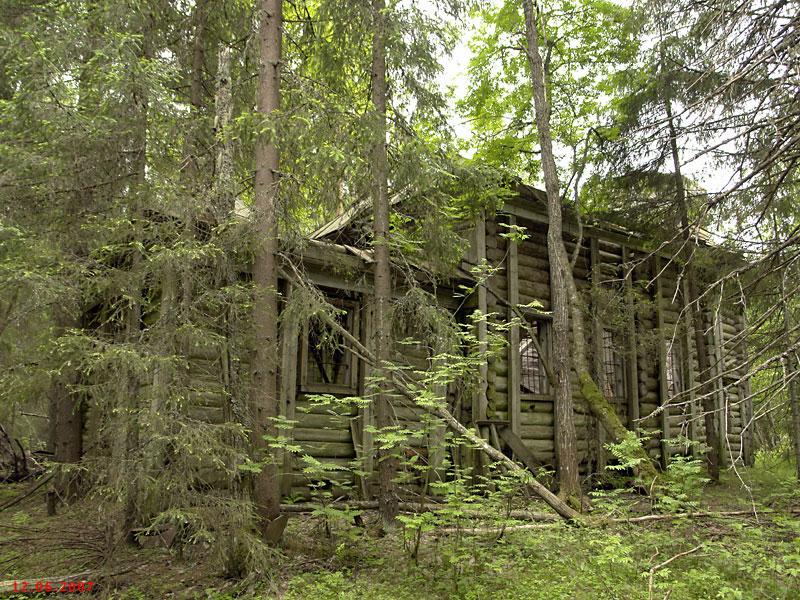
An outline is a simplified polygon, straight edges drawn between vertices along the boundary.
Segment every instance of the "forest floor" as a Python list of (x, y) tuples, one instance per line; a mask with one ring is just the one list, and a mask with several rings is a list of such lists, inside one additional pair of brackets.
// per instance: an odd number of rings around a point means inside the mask
[[(292, 514), (281, 551), (275, 554), (266, 575), (241, 579), (225, 579), (210, 547), (199, 544), (182, 549), (141, 548), (125, 544), (109, 544), (94, 505), (88, 500), (47, 518), (42, 492), (0, 513), (0, 580), (28, 582), (30, 592), (7, 594), (13, 598), (36, 598), (36, 582), (57, 584), (68, 576), (98, 580), (92, 595), (102, 598), (278, 598), (295, 599), (384, 598), (394, 600), (448, 598), (537, 599), (584, 598), (589, 599), (800, 598), (800, 492), (788, 463), (774, 462), (738, 473), (750, 488), (749, 492), (735, 474), (727, 471), (721, 485), (705, 487), (695, 511), (753, 511), (746, 515), (666, 518), (642, 522), (607, 521), (587, 527), (570, 526), (558, 521), (523, 523), (506, 519), (489, 525), (451, 511), (447, 525), (442, 517), (411, 515), (403, 527), (386, 536), (378, 536), (374, 512), (362, 512), (363, 526), (359, 527), (336, 511), (325, 511), (325, 516)], [(613, 493), (594, 498), (595, 511), (613, 512), (616, 517), (641, 513), (632, 509), (633, 498)], [(24, 492), (30, 484), (0, 485), (0, 505)], [(532, 509), (545, 513), (543, 504)]]

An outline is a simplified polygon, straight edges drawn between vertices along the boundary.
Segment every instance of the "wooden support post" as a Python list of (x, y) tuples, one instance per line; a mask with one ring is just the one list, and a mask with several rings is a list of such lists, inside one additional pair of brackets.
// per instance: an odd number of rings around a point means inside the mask
[[(473, 420), (486, 420), (488, 403), (487, 394), (488, 366), (487, 360), (483, 360), (480, 367), (480, 380), (473, 404)], [(486, 352), (488, 332), (485, 316), (488, 312), (488, 300), (486, 286), (482, 285), (478, 287), (478, 310), (484, 316), (479, 323), (477, 333), (480, 353)], [(486, 227), (485, 212), (482, 212), (476, 223), (476, 248), (478, 264), (483, 264), (486, 259)]]
[(714, 363), (715, 389), (715, 406), (717, 429), (719, 436), (719, 446), (718, 450), (719, 464), (721, 468), (727, 465), (729, 457), (727, 452), (728, 418), (728, 405), (723, 378), (724, 366), (723, 360), (724, 340), (724, 335), (721, 318), (714, 318), (713, 335)]
[[(593, 358), (592, 363), (596, 382), (601, 390), (605, 391), (607, 387), (605, 380), (603, 337), (603, 329), (599, 317), (599, 307), (596, 305), (600, 288), (600, 281), (601, 274), (599, 254), (599, 240), (593, 236), (590, 240), (590, 265), (592, 298), (595, 305), (592, 311), (592, 334)], [(601, 474), (605, 469), (607, 462), (606, 452), (604, 446), (606, 442), (606, 431), (593, 417), (594, 428), (596, 432), (596, 451), (597, 469)]]
[[(472, 415), (473, 421), (482, 421), (487, 419), (488, 398), (487, 392), (488, 386), (489, 368), (488, 361), (483, 359), (479, 369), (479, 382), (473, 398)], [(486, 286), (482, 285), (478, 287), (478, 309), (482, 316), (478, 324), (477, 334), (480, 353), (485, 353), (488, 347), (487, 343), (488, 331), (486, 317), (488, 310), (488, 298)], [(486, 260), (486, 220), (485, 211), (482, 211), (476, 222), (476, 246), (477, 264), (484, 264)], [(482, 475), (484, 471), (483, 466), (485, 458), (481, 452), (474, 452), (475, 464), (474, 476)], [(489, 440), (489, 431), (487, 427), (478, 427), (479, 434), (484, 440)]]
[[(373, 402), (366, 402), (359, 408), (360, 424), (360, 433), (363, 461), (362, 470), (366, 473), (365, 477), (370, 478), (375, 470), (374, 455), (375, 451), (373, 435), (369, 428), (376, 426)], [(364, 294), (362, 306), (362, 340), (367, 348), (374, 352), (374, 328), (373, 324), (374, 314), (374, 303), (372, 297)], [(368, 389), (367, 380), (373, 373), (374, 369), (362, 359), (359, 358), (359, 377), (358, 390), (360, 397), (372, 397), (372, 391)], [(369, 491), (367, 484), (363, 485), (367, 490), (367, 496)]]
[[(741, 402), (740, 407), (740, 411), (742, 431), (742, 453), (744, 464), (751, 467), (754, 463), (754, 457), (752, 448), (753, 432), (754, 423), (750, 423), (753, 415), (752, 406), (752, 399), (750, 399), (751, 389), (750, 379), (748, 375), (749, 371), (749, 361), (747, 343), (747, 336), (743, 334), (741, 343), (742, 351), (742, 363), (741, 376), (743, 379), (740, 385)], [(746, 332), (748, 328), (746, 314), (742, 313), (739, 319), (741, 332)]]
[(626, 269), (624, 278), (626, 310), (626, 365), (628, 413), (628, 428), (638, 434), (640, 413), (638, 377), (638, 365), (636, 319), (635, 315), (636, 305), (633, 289), (633, 269), (628, 272), (627, 267), (630, 260), (630, 252), (627, 247), (622, 245), (622, 254), (623, 269)]
[[(428, 433), (428, 463), (429, 469), (428, 482), (444, 481), (445, 477), (445, 473), (443, 467), (446, 454), (445, 442), (446, 440), (446, 426), (442, 420), (436, 417), (432, 417), (433, 421), (430, 423)], [(433, 388), (435, 396), (437, 400), (447, 403), (448, 390), (448, 386), (439, 384)], [(432, 367), (436, 368), (444, 366), (445, 361), (438, 357)]]
[[(281, 354), (280, 389), (281, 399), (280, 406), (282, 415), (288, 420), (294, 420), (296, 411), (297, 373), (299, 330), (299, 323), (292, 319), (283, 319), (281, 323)], [(294, 459), (292, 453), (284, 452), (282, 461), (281, 494), (285, 496), (290, 495), (293, 477), (293, 467)], [(287, 302), (291, 300), (292, 288), (291, 283), (286, 284), (286, 296)], [(288, 429), (288, 436), (293, 440), (293, 431)]]
[(666, 468), (669, 457), (669, 449), (665, 440), (670, 437), (669, 418), (669, 394), (666, 368), (667, 364), (667, 356), (666, 339), (664, 335), (664, 322), (662, 308), (662, 283), (659, 275), (662, 269), (661, 258), (655, 254), (652, 259), (653, 276), (655, 280), (654, 291), (654, 298), (656, 318), (656, 325), (658, 333), (658, 368), (659, 390), (659, 404), (661, 408), (660, 419), (662, 433), (660, 446), (662, 467)]
[[(520, 377), (521, 366), (519, 353), (520, 339), (520, 327), (514, 324), (509, 331), (508, 364), (508, 412), (511, 430), (515, 434), (519, 435), (521, 416)], [(518, 246), (516, 241), (508, 240), (509, 248), (507, 266), (507, 284), (509, 305), (508, 312), (508, 319), (512, 320), (516, 317), (514, 309), (519, 303), (519, 279)], [(516, 216), (509, 215), (509, 224), (513, 228), (516, 224)]]
[[(684, 317), (685, 332), (683, 338), (683, 364), (684, 380), (688, 392), (689, 412), (689, 421), (688, 436), (690, 440), (695, 442), (699, 440), (699, 429), (695, 389), (696, 383), (694, 367), (694, 356), (695, 350), (692, 342), (694, 338), (692, 312), (686, 301), (689, 296), (688, 282), (684, 279), (682, 283), (682, 309)], [(696, 446), (692, 446), (692, 455), (696, 455), (698, 450)]]
[(532, 473), (537, 474), (538, 470), (546, 461), (546, 456), (538, 457), (510, 428), (502, 427), (499, 430), (500, 436), (512, 450), (515, 458), (524, 464)]

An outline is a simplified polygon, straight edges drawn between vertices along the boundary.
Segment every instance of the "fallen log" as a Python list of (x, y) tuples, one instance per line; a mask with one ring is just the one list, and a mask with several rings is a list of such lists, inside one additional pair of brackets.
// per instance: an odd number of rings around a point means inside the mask
[[(468, 440), (490, 457), (521, 478), (533, 492), (541, 498), (557, 513), (565, 519), (576, 522), (582, 520), (581, 514), (572, 508), (542, 484), (535, 477), (528, 469), (523, 467), (494, 447), (476, 433), (470, 430), (453, 416), (442, 403), (435, 406), (423, 407), (430, 413), (439, 417), (454, 431)], [(323, 311), (321, 316), (330, 327), (352, 345), (350, 349), (354, 354), (374, 366), (378, 366), (378, 362), (373, 353), (348, 331), (335, 319)], [(413, 388), (400, 379), (400, 375), (395, 370), (389, 370), (389, 376), (397, 391), (407, 399), (416, 405), (416, 397), (413, 392)], [(296, 278), (292, 278), (285, 273), (286, 279), (294, 279), (296, 284), (305, 288), (304, 282)]]
[[(413, 513), (437, 512), (449, 508), (446, 504), (408, 502), (399, 502), (398, 507), (400, 512)], [(558, 516), (546, 513), (538, 513), (522, 510), (512, 510), (506, 514), (509, 518), (541, 522), (560, 521)], [(374, 510), (378, 508), (378, 501), (352, 500), (343, 500), (327, 504), (336, 508), (349, 509)], [(281, 513), (310, 513), (319, 508), (320, 505), (309, 503), (296, 503), (294, 504), (281, 504)], [(485, 511), (476, 506), (474, 509), (468, 508), (464, 510), (465, 515), (477, 517), (485, 516)]]

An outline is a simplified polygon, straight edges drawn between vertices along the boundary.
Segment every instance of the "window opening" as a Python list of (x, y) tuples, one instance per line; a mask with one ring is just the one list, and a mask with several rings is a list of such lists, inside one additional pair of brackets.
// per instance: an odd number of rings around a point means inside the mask
[[(351, 388), (355, 386), (354, 365), (353, 356), (340, 332), (336, 331), (329, 325), (314, 319), (307, 327), (304, 382), (306, 388)], [(353, 306), (344, 306), (342, 311), (333, 316), (340, 326), (351, 334), (355, 334), (354, 328), (355, 322), (355, 312)]]
[[(545, 395), (550, 392), (546, 371), (544, 367), (544, 359), (539, 353), (529, 333), (527, 328), (521, 328), (521, 334), (519, 348), (519, 353), (521, 361), (520, 378), (521, 393), (525, 393)], [(537, 337), (540, 346), (546, 353), (546, 324), (540, 321), (530, 323), (530, 328)]]
[(623, 355), (615, 337), (611, 331), (607, 330), (603, 330), (602, 335), (604, 386), (604, 392), (607, 398), (618, 400), (625, 400), (625, 379)]
[(681, 368), (681, 363), (679, 349), (675, 344), (670, 343), (667, 348), (666, 359), (666, 364), (667, 394), (670, 399), (674, 398), (683, 391), (683, 384)]

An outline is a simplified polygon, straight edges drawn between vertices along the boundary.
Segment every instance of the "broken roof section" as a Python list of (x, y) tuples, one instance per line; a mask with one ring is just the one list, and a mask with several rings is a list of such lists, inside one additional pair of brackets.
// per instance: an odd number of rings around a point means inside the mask
[[(347, 240), (350, 244), (342, 242), (344, 232), (359, 219), (370, 219), (372, 203), (370, 199), (364, 199), (354, 203), (335, 218), (324, 224), (310, 235), (310, 240), (335, 244), (348, 253), (356, 256), (368, 263), (373, 261), (371, 249), (362, 247), (352, 239)], [(506, 199), (504, 206), (499, 212), (518, 213), (520, 208), (524, 211), (519, 216), (535, 217), (534, 221), (547, 224), (547, 199), (545, 191), (517, 181), (510, 185), (516, 195)], [(583, 219), (584, 233), (589, 234), (591, 230), (618, 241), (636, 246), (643, 246), (646, 240), (651, 239), (645, 234), (630, 229), (607, 219), (591, 217)], [(572, 205), (564, 204), (565, 233), (579, 234), (578, 226), (579, 216)], [(691, 237), (702, 245), (715, 247), (712, 236), (704, 229), (695, 226)], [(405, 188), (390, 198), (390, 205), (396, 205), (409, 197), (409, 189)]]
[[(372, 205), (371, 199), (363, 199), (354, 203), (334, 219), (326, 223), (316, 230), (310, 235), (310, 239), (315, 240), (320, 240), (347, 227), (354, 220), (371, 209)], [(406, 188), (391, 197), (389, 201), (391, 206), (397, 204), (408, 196), (408, 189)]]

